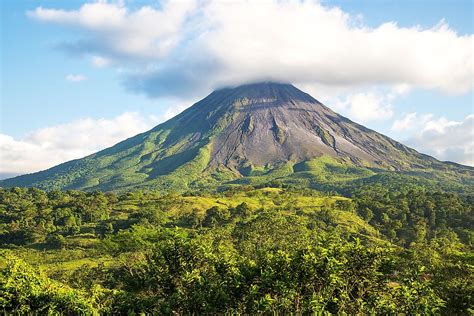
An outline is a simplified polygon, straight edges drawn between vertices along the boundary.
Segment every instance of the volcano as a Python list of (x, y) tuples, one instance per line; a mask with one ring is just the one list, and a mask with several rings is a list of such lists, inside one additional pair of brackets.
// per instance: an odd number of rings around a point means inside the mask
[(473, 168), (439, 161), (354, 122), (336, 113), (309, 95), (290, 84), (265, 82), (217, 90), (178, 115), (148, 131), (123, 141), (114, 146), (84, 158), (67, 162), (47, 170), (2, 181), (0, 185), (4, 187), (17, 186), (37, 187), (44, 189), (70, 189), (118, 191), (139, 188), (166, 190), (184, 190), (195, 187), (204, 187), (275, 180), (289, 182), (305, 177), (316, 181), (329, 172), (349, 179), (372, 176), (381, 172), (428, 173), (432, 171), (472, 177)]

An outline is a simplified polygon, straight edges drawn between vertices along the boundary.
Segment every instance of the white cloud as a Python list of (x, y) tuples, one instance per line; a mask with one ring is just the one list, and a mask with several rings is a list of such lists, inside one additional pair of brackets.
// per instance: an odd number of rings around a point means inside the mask
[(167, 108), (158, 120), (161, 121), (169, 120), (182, 112), (198, 101), (199, 100), (191, 99), (187, 99), (189, 100), (180, 101), (175, 104), (174, 105)]
[(436, 131), (440, 133), (444, 133), (444, 130), (448, 127), (458, 125), (461, 123), (456, 121), (451, 121), (443, 117), (437, 119), (433, 119), (434, 115), (430, 113), (428, 114), (420, 115), (415, 112), (410, 113), (405, 113), (402, 119), (394, 121), (391, 129), (398, 132), (403, 131), (413, 130), (415, 129), (421, 132), (432, 130)]
[(470, 115), (461, 121), (455, 121), (449, 120), (443, 117), (436, 119), (430, 114), (420, 116), (415, 113), (409, 113), (396, 125), (404, 129), (410, 129), (419, 131), (415, 135), (406, 141), (407, 144), (424, 153), (432, 155), (441, 160), (446, 160), (456, 162), (467, 165), (474, 166), (474, 115)]
[[(449, 120), (443, 117), (436, 119), (432, 119), (428, 114), (428, 118), (426, 121), (422, 120), (425, 124), (424, 129), (423, 127), (423, 132), (430, 131), (434, 131), (441, 134), (444, 134), (448, 128), (459, 125), (460, 125), (464, 124), (462, 122), (452, 121)], [(469, 116), (465, 119), (468, 120), (473, 119)]]
[(36, 130), (20, 139), (16, 139), (8, 135), (0, 134), (0, 174), (20, 174), (33, 172), (49, 168), (63, 162), (83, 157), (113, 145), (118, 142), (152, 128), (157, 122), (157, 118), (143, 117), (136, 113), (125, 113), (112, 119), (93, 119), (89, 118), (77, 120), (72, 122), (51, 127)]
[(428, 128), (440, 128), (441, 126), (445, 126), (445, 121), (447, 121), (444, 117), (437, 120), (433, 120), (433, 114), (428, 114), (420, 115), (414, 111), (410, 113), (404, 113), (403, 117), (399, 120), (395, 120), (391, 128), (392, 130), (397, 132), (413, 130), (414, 129), (418, 129), (418, 131), (422, 131)]
[(110, 66), (112, 63), (113, 62), (109, 59), (105, 58), (101, 56), (92, 56), (91, 60), (93, 65), (99, 68)]
[(412, 129), (417, 119), (417, 115), (416, 111), (411, 113), (406, 113), (402, 119), (394, 121), (393, 125), (392, 126), (392, 130), (397, 131), (409, 130)]
[(111, 55), (115, 55), (123, 57), (158, 58), (164, 55), (177, 45), (183, 34), (182, 25), (187, 15), (195, 6), (194, 1), (180, 0), (182, 1), (163, 1), (161, 10), (155, 9), (149, 6), (144, 6), (132, 12), (121, 3), (108, 3), (104, 1), (84, 4), (77, 10), (68, 11), (60, 9), (47, 9), (39, 7), (32, 11), (27, 12), (28, 15), (42, 21), (51, 22), (80, 27), (90, 32), (94, 36), (75, 47), (80, 49), (83, 44), (87, 50), (107, 51)]
[(339, 111), (354, 120), (360, 123), (365, 123), (371, 121), (382, 120), (386, 120), (392, 117), (393, 113), (393, 107), (391, 103), (395, 96), (393, 93), (383, 94), (379, 92), (366, 92), (368, 93), (358, 92), (359, 93), (350, 94), (341, 100), (342, 99), (337, 99), (328, 102), (334, 110)]
[(87, 77), (83, 75), (79, 74), (69, 74), (64, 78), (68, 81), (73, 82), (79, 82), (87, 80)]
[(126, 81), (127, 87), (154, 97), (166, 95), (185, 96), (200, 94), (219, 85), (261, 80), (288, 81), (299, 84), (317, 84), (329, 86), (348, 86), (389, 85), (405, 91), (414, 87), (439, 90), (450, 93), (463, 93), (473, 89), (473, 35), (460, 36), (443, 21), (430, 28), (398, 26), (395, 22), (388, 22), (375, 27), (366, 26), (360, 16), (352, 16), (338, 8), (330, 7), (316, 1), (284, 0), (265, 0), (257, 1), (235, 0), (231, 1), (210, 0), (206, 1), (165, 1), (160, 8), (146, 6), (133, 10), (120, 3), (101, 2), (85, 4), (76, 10), (46, 9), (40, 7), (28, 14), (38, 20), (77, 27), (88, 32), (85, 38), (67, 47), (74, 50), (118, 62), (116, 66), (128, 68), (129, 77)]

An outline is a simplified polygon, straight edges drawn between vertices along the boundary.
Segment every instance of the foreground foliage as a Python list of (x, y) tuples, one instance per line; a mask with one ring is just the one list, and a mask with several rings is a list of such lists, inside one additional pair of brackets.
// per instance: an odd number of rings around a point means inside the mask
[(296, 312), (308, 313), (387, 314), (468, 314), (473, 312), (474, 274), (474, 256), (472, 250), (472, 195), (437, 192), (409, 185), (400, 187), (395, 191), (386, 186), (360, 187), (350, 193), (351, 199), (304, 189), (261, 188), (241, 187), (219, 193), (194, 192), (186, 195), (133, 192), (118, 196), (114, 194), (52, 191), (46, 192), (34, 189), (0, 189), (0, 242), (2, 246), (0, 265), (0, 308), (7, 312), (81, 314), (110, 313), (118, 314), (143, 313), (162, 314)]
[(52, 280), (45, 276), (37, 273), (34, 269), (22, 260), (7, 252), (2, 252), (3, 267), (0, 271), (0, 305), (5, 311), (23, 314), (34, 312), (47, 314), (56, 313), (92, 314), (98, 312), (93, 303), (92, 299), (88, 297), (84, 291), (74, 289), (62, 283)]

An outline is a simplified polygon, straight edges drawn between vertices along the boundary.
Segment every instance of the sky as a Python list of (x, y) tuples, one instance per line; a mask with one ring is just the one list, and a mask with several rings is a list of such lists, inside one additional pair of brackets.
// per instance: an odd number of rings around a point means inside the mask
[(472, 1), (406, 0), (319, 1), (287, 0), (186, 0), (164, 1), (127, 0), (117, 1), (2, 0), (1, 4), (0, 178), (43, 170), (65, 161), (80, 158), (144, 131), (172, 117), (219, 87), (261, 81), (290, 82), (344, 116), (437, 158), (474, 166), (474, 39), (473, 30), (474, 10)]

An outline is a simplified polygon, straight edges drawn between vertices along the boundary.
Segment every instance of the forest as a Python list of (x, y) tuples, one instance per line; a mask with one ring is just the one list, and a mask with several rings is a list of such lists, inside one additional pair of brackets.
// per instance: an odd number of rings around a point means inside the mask
[(474, 194), (463, 191), (442, 191), (410, 183), (391, 185), (360, 184), (333, 192), (274, 184), (257, 186), (243, 185), (214, 191), (198, 190), (181, 193), (163, 193), (151, 191), (136, 191), (119, 194), (98, 192), (64, 191), (44, 191), (32, 188), (0, 189), (0, 307), (5, 313), (76, 314), (193, 314), (236, 313), (399, 314), (429, 314), (462, 315), (474, 313)]

